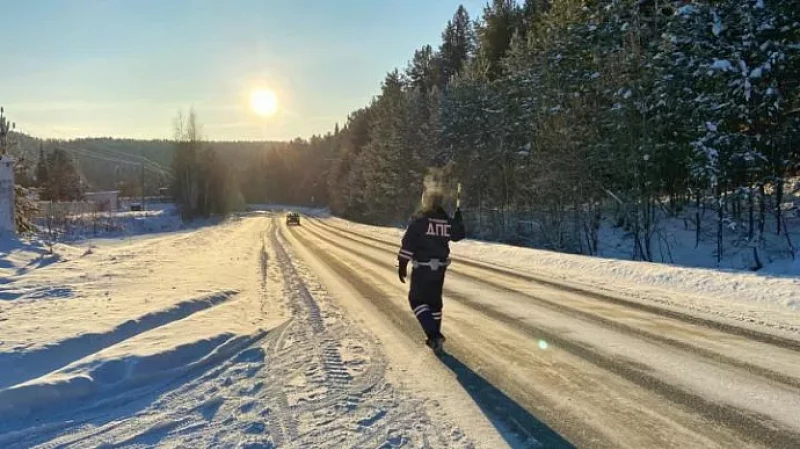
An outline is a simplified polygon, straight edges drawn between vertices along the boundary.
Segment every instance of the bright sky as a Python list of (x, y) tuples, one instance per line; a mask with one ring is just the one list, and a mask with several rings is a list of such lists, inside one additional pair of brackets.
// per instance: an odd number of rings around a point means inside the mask
[[(416, 49), (425, 44), (439, 45), (442, 30), (461, 2), (475, 19), (487, 0), (27, 0), (3, 4), (1, 20), (3, 48), (0, 63), (0, 103), (20, 131), (39, 137), (70, 138), (88, 136), (147, 138), (170, 138), (173, 119), (179, 110), (194, 106), (206, 137), (215, 140), (283, 140), (331, 131), (336, 122), (343, 123), (350, 111), (367, 104), (378, 91), (384, 75), (394, 67), (404, 68)], [(273, 89), (279, 102), (278, 113), (268, 119), (253, 113), (250, 93), (259, 88)]]

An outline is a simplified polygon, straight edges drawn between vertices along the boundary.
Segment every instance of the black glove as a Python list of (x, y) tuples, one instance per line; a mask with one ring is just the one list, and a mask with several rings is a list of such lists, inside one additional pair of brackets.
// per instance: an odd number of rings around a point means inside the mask
[(398, 272), (399, 278), (401, 283), (405, 283), (405, 280), (407, 276), (407, 269), (408, 261), (404, 259), (403, 259), (399, 261)]

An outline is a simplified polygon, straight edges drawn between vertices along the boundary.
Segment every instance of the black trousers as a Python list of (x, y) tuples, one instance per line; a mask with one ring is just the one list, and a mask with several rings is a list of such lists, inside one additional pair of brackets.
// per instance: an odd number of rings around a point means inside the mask
[(426, 335), (429, 339), (441, 337), (442, 310), (443, 306), (442, 294), (446, 268), (443, 267), (438, 270), (433, 270), (428, 267), (421, 266), (416, 268), (412, 271), (409, 298), (410, 306), (421, 325)]

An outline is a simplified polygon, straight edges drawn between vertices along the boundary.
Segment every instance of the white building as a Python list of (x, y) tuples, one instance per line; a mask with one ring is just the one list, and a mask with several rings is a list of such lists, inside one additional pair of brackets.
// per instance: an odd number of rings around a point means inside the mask
[(88, 192), (84, 194), (85, 201), (97, 204), (100, 211), (117, 211), (119, 208), (119, 191), (102, 191), (100, 192)]
[(6, 155), (0, 155), (0, 234), (11, 233), (15, 233), (15, 218), (14, 163), (13, 159)]

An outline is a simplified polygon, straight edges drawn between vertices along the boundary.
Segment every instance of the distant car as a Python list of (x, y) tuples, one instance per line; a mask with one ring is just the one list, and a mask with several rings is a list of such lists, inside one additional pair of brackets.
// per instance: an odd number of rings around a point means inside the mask
[(291, 225), (295, 225), (299, 226), (300, 224), (300, 216), (298, 213), (294, 212), (290, 212), (286, 217), (286, 222), (287, 226)]
[(141, 203), (132, 203), (130, 206), (130, 210), (133, 211), (142, 211), (142, 207)]

